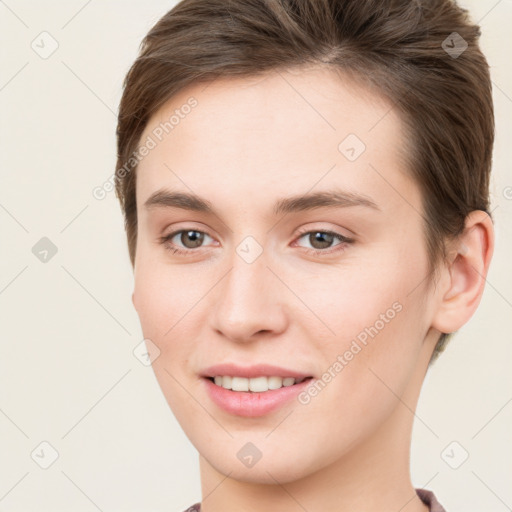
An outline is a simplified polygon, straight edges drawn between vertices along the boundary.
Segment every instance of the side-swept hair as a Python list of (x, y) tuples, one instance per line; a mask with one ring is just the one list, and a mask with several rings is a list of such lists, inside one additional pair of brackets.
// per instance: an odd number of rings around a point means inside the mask
[[(400, 115), (407, 131), (407, 168), (422, 192), (424, 233), (430, 266), (429, 278), (434, 278), (440, 261), (447, 257), (445, 242), (462, 234), (466, 215), (473, 210), (483, 210), (489, 214), (489, 185), (494, 135), (494, 120), (491, 83), (488, 64), (478, 45), (480, 29), (470, 21), (467, 11), (451, 0), (183, 0), (158, 21), (142, 41), (139, 55), (127, 74), (118, 116), (117, 137), (118, 154), (116, 172), (116, 194), (123, 210), (131, 264), (135, 263), (137, 234), (136, 183), (137, 161), (132, 158), (149, 119), (166, 100), (191, 83), (211, 81), (218, 77), (248, 77), (274, 70), (321, 65), (349, 75), (388, 99)], [(449, 334), (443, 332), (436, 346), (435, 357), (443, 349)]]

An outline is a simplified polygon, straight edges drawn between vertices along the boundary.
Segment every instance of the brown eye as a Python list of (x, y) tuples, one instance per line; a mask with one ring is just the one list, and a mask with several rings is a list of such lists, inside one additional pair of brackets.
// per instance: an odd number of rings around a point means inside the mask
[(164, 245), (164, 247), (176, 254), (184, 255), (197, 253), (194, 249), (202, 248), (202, 247), (206, 237), (212, 239), (208, 234), (198, 230), (192, 229), (193, 230), (182, 229), (184, 230), (179, 230), (162, 237), (159, 239), (160, 243)]
[[(333, 231), (325, 230), (314, 230), (310, 231), (303, 231), (297, 240), (306, 239), (310, 246), (311, 247), (303, 246), (307, 251), (320, 255), (327, 255), (337, 251), (341, 251), (349, 244), (354, 242), (354, 240)], [(339, 243), (332, 244), (336, 239)]]
[(188, 231), (181, 231), (181, 235), (179, 238), (180, 242), (187, 248), (195, 248), (201, 246), (204, 239), (204, 233), (194, 230), (190, 230)]
[(319, 232), (311, 232), (309, 235), (309, 241), (314, 249), (324, 249), (330, 247), (334, 239), (333, 235), (329, 233), (323, 232), (317, 231)]

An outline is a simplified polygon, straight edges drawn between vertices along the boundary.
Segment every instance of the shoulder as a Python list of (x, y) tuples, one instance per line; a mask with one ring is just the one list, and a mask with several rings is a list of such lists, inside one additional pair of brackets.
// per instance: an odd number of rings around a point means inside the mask
[(429, 507), (429, 512), (447, 512), (444, 508), (438, 501), (433, 492), (428, 490), (419, 488), (415, 490), (417, 494), (423, 502), (425, 504)]
[[(446, 512), (442, 505), (438, 501), (433, 492), (425, 489), (416, 489), (416, 491), (421, 500), (428, 506), (429, 506), (430, 512)], [(201, 512), (201, 505), (199, 501), (188, 508), (183, 512)]]
[(194, 504), (185, 510), (184, 512), (200, 512), (201, 510), (201, 503), (199, 502)]

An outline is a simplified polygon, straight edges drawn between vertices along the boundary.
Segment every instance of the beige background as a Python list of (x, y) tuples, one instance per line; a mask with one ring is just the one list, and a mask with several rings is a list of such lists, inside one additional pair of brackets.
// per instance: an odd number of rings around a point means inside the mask
[[(10, 0), (0, 3), (1, 73), (0, 77), (1, 135), (0, 168), (1, 175), (0, 202), (1, 250), (0, 271), (0, 511), (181, 511), (201, 498), (197, 454), (170, 412), (151, 370), (139, 362), (132, 352), (143, 338), (130, 298), (133, 283), (120, 210), (113, 191), (102, 202), (93, 198), (92, 189), (104, 182), (114, 172), (116, 113), (124, 77), (146, 32), (175, 2), (70, 1), (34, 2)], [(512, 385), (510, 332), (512, 313), (512, 281), (510, 263), (512, 232), (512, 175), (511, 171), (512, 77), (510, 65), (512, 6), (511, 0), (462, 1), (482, 25), (482, 45), (492, 68), (497, 124), (492, 197), (496, 227), (496, 250), (483, 300), (476, 314), (452, 341), (447, 350), (427, 376), (416, 418), (412, 449), (412, 473), (414, 485), (433, 489), (448, 512), (503, 512), (512, 508)], [(31, 251), (42, 236), (50, 239), (59, 251), (44, 264)], [(59, 44), (55, 52), (44, 60), (37, 52), (51, 51), (54, 40)], [(56, 461), (45, 470), (39, 465), (51, 462), (52, 449), (59, 453)], [(457, 469), (450, 468), (462, 458), (465, 449), (470, 457)]]

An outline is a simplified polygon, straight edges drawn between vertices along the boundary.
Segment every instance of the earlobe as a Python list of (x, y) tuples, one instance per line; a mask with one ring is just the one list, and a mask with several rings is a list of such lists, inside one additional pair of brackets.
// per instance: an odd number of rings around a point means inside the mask
[(492, 221), (488, 214), (480, 210), (474, 210), (466, 218), (464, 231), (454, 243), (455, 256), (451, 257), (449, 266), (446, 270), (448, 283), (448, 289), (444, 291), (433, 320), (432, 326), (441, 332), (446, 333), (455, 332), (469, 320), (477, 308), (483, 294), (487, 274), (494, 248), (494, 231)]

